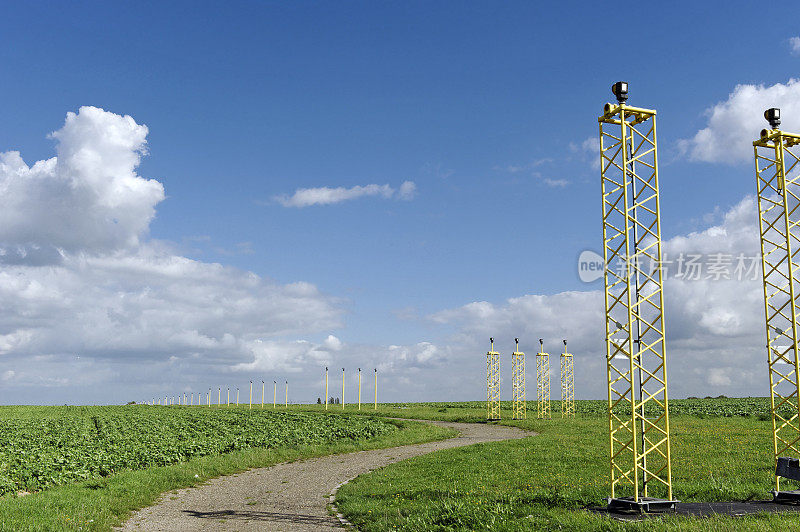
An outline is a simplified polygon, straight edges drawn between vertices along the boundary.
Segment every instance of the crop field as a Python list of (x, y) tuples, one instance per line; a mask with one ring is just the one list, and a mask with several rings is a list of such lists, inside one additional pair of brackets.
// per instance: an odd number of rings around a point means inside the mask
[(126, 406), (118, 407), (0, 407), (0, 495), (23, 491), (32, 492), (81, 480), (104, 477), (123, 470), (135, 470), (183, 462), (196, 457), (223, 454), (240, 449), (323, 444), (346, 441), (364, 440), (396, 431), (396, 426), (375, 419), (360, 417), (324, 416), (294, 412), (274, 412), (267, 410)]

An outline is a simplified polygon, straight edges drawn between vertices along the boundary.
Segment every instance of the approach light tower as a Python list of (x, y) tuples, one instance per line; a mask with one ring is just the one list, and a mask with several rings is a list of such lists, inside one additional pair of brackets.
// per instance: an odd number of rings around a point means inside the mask
[(550, 368), (549, 353), (544, 352), (543, 345), (543, 339), (539, 339), (540, 345), (540, 351), (536, 354), (537, 370), (537, 418), (542, 419), (551, 419), (550, 390)]
[(518, 344), (519, 339), (515, 337), (515, 350), (512, 354), (512, 400), (512, 419), (517, 420), (526, 419), (526, 383), (525, 352), (519, 352)]
[(501, 419), (500, 414), (500, 370), (499, 353), (494, 351), (493, 344), (493, 338), (490, 338), (490, 351), (486, 353), (487, 367), (487, 421), (497, 421)]
[(607, 103), (599, 120), (601, 163), (605, 301), (605, 314), (611, 485), (610, 509), (653, 511), (675, 508), (672, 493), (665, 339), (664, 332), (662, 261), (655, 111), (627, 106), (628, 84), (618, 81), (611, 87), (618, 103)]
[(567, 351), (567, 340), (563, 340), (564, 350), (560, 357), (560, 372), (561, 390), (562, 412), (562, 418), (569, 417), (575, 417), (574, 388), (574, 362), (573, 355)]
[(781, 477), (800, 480), (800, 469), (791, 466), (790, 461), (800, 457), (800, 394), (797, 386), (800, 381), (800, 367), (798, 359), (798, 296), (800, 292), (800, 276), (798, 272), (798, 253), (800, 249), (800, 164), (800, 135), (780, 131), (780, 109), (772, 108), (763, 113), (771, 127), (761, 131), (760, 138), (753, 143), (755, 156), (767, 340), (768, 361), (771, 397), (771, 412), (773, 428), (773, 447), (776, 471), (774, 498), (775, 502), (800, 501), (800, 491), (781, 491)]

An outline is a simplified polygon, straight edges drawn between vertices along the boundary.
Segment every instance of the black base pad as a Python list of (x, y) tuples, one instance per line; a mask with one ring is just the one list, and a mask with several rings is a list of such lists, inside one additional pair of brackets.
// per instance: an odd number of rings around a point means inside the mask
[(589, 508), (590, 511), (607, 515), (616, 519), (625, 520), (641, 520), (656, 517), (672, 515), (702, 517), (708, 517), (716, 515), (729, 516), (742, 516), (763, 513), (800, 512), (800, 505), (774, 503), (770, 501), (757, 501), (741, 502), (732, 501), (728, 502), (703, 502), (699, 503), (683, 502), (678, 503), (674, 511), (646, 514), (611, 512), (605, 507), (599, 507)]

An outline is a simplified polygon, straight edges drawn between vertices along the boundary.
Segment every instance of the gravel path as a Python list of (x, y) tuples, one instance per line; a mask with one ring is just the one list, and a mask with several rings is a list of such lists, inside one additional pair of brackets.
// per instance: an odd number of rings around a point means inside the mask
[(341, 528), (338, 518), (328, 515), (327, 507), (330, 495), (338, 486), (364, 473), (395, 462), (434, 451), (486, 442), (523, 438), (532, 434), (516, 428), (495, 425), (428, 421), (434, 424), (459, 430), (460, 435), (443, 441), (335, 455), (282, 464), (215, 479), (202, 486), (167, 493), (155, 505), (136, 512), (119, 530), (134, 531), (197, 531), (201, 530), (250, 531), (314, 531)]

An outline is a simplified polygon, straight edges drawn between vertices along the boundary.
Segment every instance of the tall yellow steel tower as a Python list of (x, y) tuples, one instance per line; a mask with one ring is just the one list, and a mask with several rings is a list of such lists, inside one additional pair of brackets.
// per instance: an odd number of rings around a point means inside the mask
[[(797, 389), (800, 378), (800, 367), (798, 359), (798, 297), (800, 293), (800, 279), (798, 257), (800, 250), (800, 164), (800, 135), (780, 131), (780, 110), (772, 107), (763, 114), (770, 124), (770, 129), (761, 130), (760, 139), (754, 141), (765, 309), (773, 434), (773, 447), (776, 470), (774, 499), (779, 502), (800, 500), (800, 491), (780, 491), (781, 477), (800, 480), (800, 470), (796, 465), (800, 452), (800, 394)], [(795, 466), (790, 468), (793, 458)]]
[(512, 354), (512, 400), (512, 419), (519, 420), (526, 419), (526, 381), (525, 354), (518, 349), (518, 338), (515, 338), (515, 350)]
[(601, 165), (605, 297), (609, 434), (611, 483), (610, 509), (631, 509), (641, 511), (655, 511), (675, 508), (672, 493), (665, 340), (664, 331), (662, 264), (655, 111), (628, 106), (625, 102), (628, 96), (627, 82), (617, 82), (611, 87), (618, 103), (605, 105), (604, 112), (599, 118)]
[(537, 368), (537, 418), (544, 419), (551, 419), (550, 396), (550, 367), (549, 354), (543, 351), (543, 340), (539, 338), (540, 346), (540, 351), (536, 354)]
[(486, 353), (487, 361), (487, 420), (492, 421), (500, 420), (500, 388), (499, 353), (494, 351), (493, 346), (493, 338), (490, 338), (490, 351)]
[(574, 366), (573, 355), (567, 351), (567, 341), (563, 339), (564, 347), (564, 351), (560, 357), (560, 371), (561, 389), (562, 411), (562, 417), (575, 417), (574, 390)]

